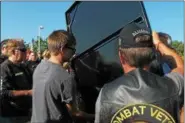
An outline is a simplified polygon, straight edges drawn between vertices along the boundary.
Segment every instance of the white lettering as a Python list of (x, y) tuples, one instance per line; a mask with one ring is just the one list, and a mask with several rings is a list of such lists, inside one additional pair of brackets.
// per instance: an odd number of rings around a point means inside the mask
[(138, 30), (137, 30), (132, 33), (133, 36), (137, 36), (136, 35), (141, 33), (145, 33), (149, 34), (150, 33), (146, 30), (142, 29)]

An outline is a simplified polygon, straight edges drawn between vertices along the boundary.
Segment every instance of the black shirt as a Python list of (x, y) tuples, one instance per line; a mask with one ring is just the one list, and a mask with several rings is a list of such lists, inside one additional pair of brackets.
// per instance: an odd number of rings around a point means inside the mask
[(30, 73), (25, 65), (21, 63), (19, 64), (14, 64), (9, 60), (8, 59), (2, 63), (1, 66), (1, 74), (0, 93), (0, 97), (2, 101), (3, 105), (3, 107), (6, 107), (7, 109), (6, 115), (15, 116), (22, 116), (27, 115), (28, 111), (31, 107), (31, 97), (25, 96), (18, 97), (14, 97), (11, 95), (11, 91), (14, 90), (28, 90), (32, 89), (32, 77)]
[(4, 55), (0, 55), (0, 64), (2, 64), (8, 57)]
[(38, 60), (36, 61), (27, 61), (26, 64), (27, 66), (31, 72), (33, 75), (33, 73), (37, 66), (40, 62)]

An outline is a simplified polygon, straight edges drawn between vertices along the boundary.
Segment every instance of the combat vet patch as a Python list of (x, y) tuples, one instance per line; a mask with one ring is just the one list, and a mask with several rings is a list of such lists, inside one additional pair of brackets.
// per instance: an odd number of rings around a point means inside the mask
[(112, 118), (111, 123), (175, 123), (175, 121), (171, 115), (163, 109), (154, 105), (150, 104), (136, 104), (134, 105), (130, 105), (123, 108), (116, 112), (114, 116)]

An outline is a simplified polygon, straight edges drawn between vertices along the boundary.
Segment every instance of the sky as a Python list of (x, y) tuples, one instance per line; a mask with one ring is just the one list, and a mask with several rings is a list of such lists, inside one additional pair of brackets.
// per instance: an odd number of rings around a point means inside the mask
[[(61, 29), (66, 29), (65, 13), (67, 9), (71, 6), (73, 2), (1, 2), (1, 40), (9, 38), (22, 38), (27, 42), (31, 42), (32, 38), (36, 39), (38, 35), (38, 27), (42, 25), (45, 28), (41, 30), (41, 35), (44, 39), (45, 38), (54, 30)], [(183, 14), (184, 6), (183, 2), (144, 2), (145, 7), (152, 29), (156, 31), (165, 32), (171, 35), (173, 40), (185, 41), (184, 40), (184, 31), (183, 18), (184, 20)]]

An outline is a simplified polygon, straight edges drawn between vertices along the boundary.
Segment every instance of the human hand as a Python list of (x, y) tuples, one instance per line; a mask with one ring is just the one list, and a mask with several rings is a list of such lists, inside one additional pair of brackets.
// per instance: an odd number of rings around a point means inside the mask
[(28, 90), (27, 93), (28, 96), (32, 96), (32, 90)]
[(157, 32), (154, 31), (152, 32), (153, 42), (155, 46), (159, 44), (160, 41), (161, 43), (159, 36)]

